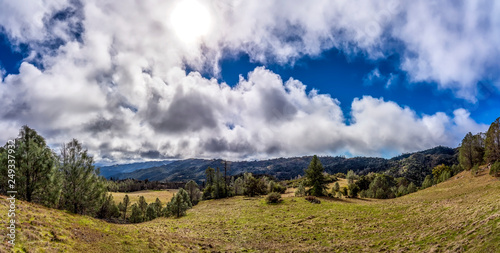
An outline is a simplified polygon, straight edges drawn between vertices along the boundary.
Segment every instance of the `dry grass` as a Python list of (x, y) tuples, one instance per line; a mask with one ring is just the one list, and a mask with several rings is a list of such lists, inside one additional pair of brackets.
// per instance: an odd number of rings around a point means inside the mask
[[(161, 218), (141, 224), (118, 225), (21, 202), (19, 206), (19, 223), (17, 251), (34, 252), (82, 251), (89, 252), (172, 252), (223, 251), (238, 252), (242, 251), (273, 252), (491, 252), (497, 252), (500, 245), (500, 181), (485, 174), (476, 177), (464, 172), (439, 185), (396, 199), (387, 200), (335, 199), (324, 198), (320, 205), (309, 203), (302, 198), (286, 197), (281, 205), (267, 205), (263, 198), (234, 197), (229, 199), (204, 201), (189, 211), (187, 216), (179, 219)], [(0, 213), (7, 213), (6, 201), (1, 199)], [(1, 226), (5, 226), (6, 222), (3, 218)]]
[(114, 201), (118, 204), (120, 202), (122, 202), (125, 195), (128, 195), (132, 204), (138, 202), (140, 196), (144, 196), (147, 203), (156, 202), (156, 198), (159, 198), (162, 203), (166, 203), (170, 201), (173, 196), (179, 190), (175, 189), (168, 189), (166, 190), (161, 190), (155, 191), (149, 190), (133, 192), (126, 193), (118, 192), (110, 192), (113, 196)]

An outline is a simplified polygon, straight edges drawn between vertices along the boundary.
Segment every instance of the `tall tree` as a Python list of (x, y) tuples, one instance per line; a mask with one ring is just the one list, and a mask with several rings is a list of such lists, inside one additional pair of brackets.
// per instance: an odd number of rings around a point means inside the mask
[(500, 117), (499, 117), (491, 124), (486, 134), (485, 147), (485, 158), (486, 162), (494, 164), (493, 163), (496, 161), (500, 161)]
[(74, 213), (81, 214), (88, 214), (93, 215), (104, 199), (106, 192), (104, 180), (98, 176), (99, 171), (94, 168), (93, 159), (76, 139), (62, 146), (60, 159), (61, 161), (60, 168), (63, 178), (62, 204), (64, 208)]
[(123, 220), (126, 220), (126, 215), (128, 207), (130, 204), (130, 200), (128, 195), (126, 194), (123, 199)]
[(310, 194), (314, 196), (321, 196), (323, 195), (323, 191), (327, 188), (327, 184), (326, 179), (323, 173), (324, 169), (321, 163), (316, 155), (314, 155), (308, 167), (309, 168), (305, 170), (305, 175), (307, 179), (306, 182), (307, 186), (310, 186)]
[(469, 170), (476, 164), (480, 164), (483, 159), (484, 145), (484, 141), (483, 134), (481, 133), (474, 135), (469, 132), (462, 141), (459, 152), (459, 160), (460, 164), (465, 170)]
[(186, 214), (186, 211), (192, 206), (189, 197), (188, 193), (183, 189), (181, 188), (172, 198), (170, 202), (167, 205), (166, 210), (167, 208), (167, 216), (174, 216), (178, 218)]
[(193, 180), (190, 180), (185, 186), (185, 190), (186, 190), (190, 198), (193, 205), (195, 205), (200, 201), (201, 197), (201, 192), (200, 192), (198, 184)]
[[(0, 157), (2, 167), (8, 168), (9, 162), (14, 157), (17, 180), (16, 181), (17, 190), (20, 198), (31, 202), (31, 201), (48, 205), (56, 204), (58, 198), (59, 188), (56, 182), (57, 178), (53, 176), (56, 172), (56, 156), (47, 145), (44, 138), (34, 130), (25, 125), (20, 130), (18, 138), (15, 141), (14, 147), (8, 148), (7, 143), (4, 149), (5, 154)], [(15, 151), (11, 154), (6, 151), (9, 149)], [(10, 160), (8, 155), (12, 155)]]

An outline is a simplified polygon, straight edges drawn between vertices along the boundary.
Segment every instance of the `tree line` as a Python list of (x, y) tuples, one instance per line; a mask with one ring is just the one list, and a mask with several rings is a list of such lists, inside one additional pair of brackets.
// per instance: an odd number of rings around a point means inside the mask
[[(73, 213), (96, 216), (102, 205), (108, 197), (105, 180), (99, 176), (99, 170), (94, 167), (94, 160), (76, 139), (62, 145), (58, 153), (48, 147), (44, 138), (33, 129), (27, 126), (22, 126), (13, 148), (14, 152), (10, 154), (15, 161), (17, 198), (23, 200), (40, 204), (50, 207), (67, 210)], [(6, 183), (8, 156), (7, 145), (0, 148), (0, 192), (5, 195), (8, 190)]]
[(459, 163), (462, 168), (475, 174), (477, 174), (481, 165), (485, 165), (490, 168), (490, 174), (496, 177), (500, 177), (500, 118), (497, 118), (490, 126), (486, 133), (479, 133), (474, 135), (470, 132), (465, 136), (461, 143), (459, 154)]

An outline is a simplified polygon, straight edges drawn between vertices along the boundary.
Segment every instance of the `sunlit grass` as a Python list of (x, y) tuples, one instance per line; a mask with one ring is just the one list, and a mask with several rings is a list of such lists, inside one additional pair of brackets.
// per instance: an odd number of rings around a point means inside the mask
[[(102, 252), (237, 251), (323, 252), (394, 251), (427, 252), (431, 251), (454, 252), (466, 251), (475, 252), (495, 252), (500, 244), (500, 181), (485, 174), (475, 178), (469, 172), (464, 172), (439, 185), (400, 198), (388, 200), (340, 199), (321, 198), (322, 204), (312, 204), (301, 198), (291, 196), (292, 191), (285, 195), (283, 203), (276, 205), (267, 205), (263, 198), (236, 197), (227, 199), (203, 201), (188, 212), (187, 216), (178, 219), (160, 218), (142, 224), (112, 224), (88, 217), (84, 217), (21, 202), (19, 206), (19, 225), (17, 250), (29, 249), (41, 252), (46, 251)], [(169, 199), (166, 192), (152, 191), (129, 194), (133, 204), (141, 194), (151, 203), (158, 195), (162, 201)], [(6, 202), (1, 200), (0, 211), (6, 213)], [(123, 199), (116, 195), (115, 202)], [(2, 218), (2, 226), (7, 223)]]

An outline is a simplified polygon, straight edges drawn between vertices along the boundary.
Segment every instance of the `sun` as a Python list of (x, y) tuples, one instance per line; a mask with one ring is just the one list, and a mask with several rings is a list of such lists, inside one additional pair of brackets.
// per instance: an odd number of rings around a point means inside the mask
[(185, 42), (193, 42), (207, 34), (211, 28), (211, 16), (208, 8), (201, 3), (195, 0), (183, 0), (176, 5), (171, 13), (170, 20), (175, 32), (181, 41)]

